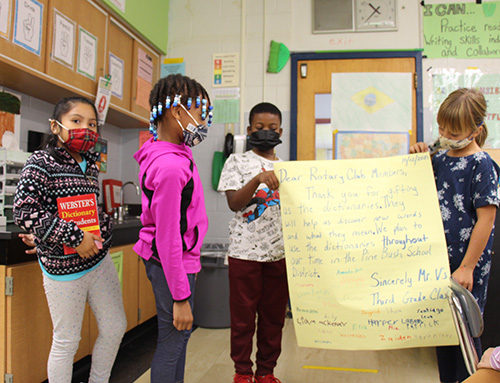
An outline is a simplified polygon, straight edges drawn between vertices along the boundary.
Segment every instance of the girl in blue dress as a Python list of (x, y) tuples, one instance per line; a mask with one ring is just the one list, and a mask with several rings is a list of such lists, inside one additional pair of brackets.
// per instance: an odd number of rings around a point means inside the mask
[[(487, 153), (481, 149), (487, 137), (486, 116), (486, 101), (480, 90), (462, 88), (453, 92), (444, 100), (439, 109), (437, 119), (439, 129), (438, 152), (432, 157), (432, 162), (447, 245), (452, 278), (470, 291), (476, 299), (482, 313), (484, 310), (491, 265), (491, 258), (496, 210), (499, 205), (498, 184), (500, 169)], [(441, 383), (453, 383), (464, 380), (468, 376), (459, 345), (447, 347), (436, 347)], [(428, 150), (426, 143), (417, 143), (410, 148), (410, 153), (424, 152)], [(480, 339), (475, 340), (478, 355), (482, 354)]]

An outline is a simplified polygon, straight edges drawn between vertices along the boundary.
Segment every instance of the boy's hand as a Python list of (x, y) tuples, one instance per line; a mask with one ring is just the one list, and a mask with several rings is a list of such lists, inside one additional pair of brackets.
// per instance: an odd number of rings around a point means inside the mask
[(34, 239), (34, 235), (32, 234), (19, 234), (19, 236), (26, 245), (32, 247), (32, 248), (25, 251), (26, 254), (36, 254), (36, 249)]
[(275, 171), (266, 171), (261, 173), (260, 173), (255, 177), (258, 177), (259, 183), (263, 183), (267, 185), (271, 190), (278, 190), (279, 186), (279, 182), (274, 172)]
[(193, 321), (193, 317), (190, 305), (188, 300), (181, 302), (174, 302), (173, 307), (173, 324), (175, 328), (179, 331), (186, 330), (190, 330), (192, 326)]
[(96, 235), (89, 232), (84, 232), (84, 236), (82, 241), (75, 249), (81, 258), (89, 258), (95, 255), (99, 252), (99, 249), (95, 243), (95, 241), (100, 242), (104, 242), (104, 239)]
[(409, 153), (412, 154), (417, 153), (421, 153), (428, 152), (428, 148), (429, 149), (427, 144), (423, 142), (418, 142), (410, 147)]

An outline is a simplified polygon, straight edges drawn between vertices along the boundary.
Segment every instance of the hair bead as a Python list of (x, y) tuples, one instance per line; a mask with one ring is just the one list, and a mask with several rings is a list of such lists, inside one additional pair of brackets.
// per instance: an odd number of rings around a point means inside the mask
[(174, 98), (174, 100), (172, 106), (175, 107), (179, 105), (181, 101), (181, 95), (177, 94), (176, 94)]
[(205, 120), (207, 113), (207, 101), (208, 100), (204, 99), (202, 101), (202, 114), (201, 116), (202, 120)]

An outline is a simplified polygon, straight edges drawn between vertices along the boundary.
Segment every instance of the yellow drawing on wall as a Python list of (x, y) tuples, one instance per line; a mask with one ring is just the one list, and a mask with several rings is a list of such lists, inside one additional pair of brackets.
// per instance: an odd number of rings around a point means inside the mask
[(373, 159), (286, 162), (275, 164), (274, 169), (279, 180), (282, 218), (288, 277), (294, 325), (299, 345), (305, 347), (354, 350), (375, 350), (459, 344), (448, 301), (450, 273), (445, 239), (429, 154), (420, 154)]

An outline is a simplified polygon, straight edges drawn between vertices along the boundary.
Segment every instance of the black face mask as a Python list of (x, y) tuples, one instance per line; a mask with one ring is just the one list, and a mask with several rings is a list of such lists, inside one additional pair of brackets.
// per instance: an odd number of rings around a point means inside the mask
[(262, 129), (254, 132), (248, 137), (248, 142), (251, 146), (256, 148), (262, 151), (266, 151), (273, 148), (282, 142), (279, 133), (275, 131), (271, 130), (266, 130)]

